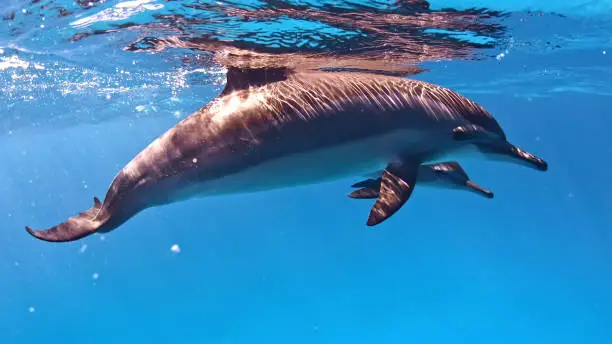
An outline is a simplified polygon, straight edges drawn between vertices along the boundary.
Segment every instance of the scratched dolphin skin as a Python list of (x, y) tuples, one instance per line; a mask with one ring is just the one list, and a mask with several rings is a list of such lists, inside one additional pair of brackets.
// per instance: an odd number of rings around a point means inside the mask
[(109, 188), (103, 202), (95, 197), (93, 207), (47, 230), (25, 229), (37, 239), (54, 242), (73, 241), (95, 233), (108, 233), (145, 209), (197, 197), (260, 191), (332, 180), (352, 176), (362, 176), (381, 171), (378, 194), (367, 221), (368, 226), (378, 225), (396, 213), (409, 198), (417, 182), (420, 166), (449, 156), (460, 157), (474, 153), (489, 159), (505, 159), (543, 171), (547, 170), (547, 162), (509, 143), (497, 121), (481, 106), (448, 89), (424, 82), (398, 77), (351, 72), (302, 72), (286, 69), (245, 69), (229, 68), (225, 89), (217, 98), (167, 131), (143, 150), (118, 173)]

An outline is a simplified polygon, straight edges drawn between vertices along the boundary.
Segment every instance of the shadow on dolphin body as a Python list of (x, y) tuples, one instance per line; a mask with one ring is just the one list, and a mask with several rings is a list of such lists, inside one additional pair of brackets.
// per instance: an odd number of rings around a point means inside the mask
[[(448, 156), (460, 158), (464, 151), (477, 151), (487, 158), (498, 159), (502, 157), (514, 163), (524, 164), (541, 171), (547, 170), (547, 164), (541, 159), (509, 143), (504, 132), (495, 119), (481, 106), (449, 89), (421, 81), (392, 76), (353, 72), (301, 72), (287, 68), (259, 69), (229, 68), (226, 88), (217, 98), (167, 131), (147, 146), (116, 175), (102, 203), (95, 197), (93, 207), (52, 228), (43, 230), (25, 229), (33, 236), (44, 241), (57, 242), (73, 241), (97, 232), (106, 233), (115, 229), (140, 212), (148, 208), (199, 197), (263, 191), (278, 188), (310, 184), (379, 172), (380, 180), (370, 187), (376, 198), (366, 222), (368, 226), (375, 226), (391, 217), (408, 201), (420, 177), (424, 181), (431, 170), (422, 166)], [(438, 181), (488, 194), (471, 181), (458, 165), (435, 175)]]

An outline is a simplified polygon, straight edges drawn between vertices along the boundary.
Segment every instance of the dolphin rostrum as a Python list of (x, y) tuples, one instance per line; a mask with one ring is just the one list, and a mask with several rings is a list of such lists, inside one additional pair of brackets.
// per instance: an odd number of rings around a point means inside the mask
[(286, 68), (264, 69), (241, 69), (233, 67), (228, 70), (226, 87), (217, 98), (167, 131), (145, 148), (117, 174), (109, 188), (103, 202), (95, 197), (93, 207), (50, 229), (40, 230), (26, 229), (33, 237), (52, 242), (73, 241), (95, 233), (108, 233), (145, 209), (195, 197), (260, 191), (303, 184), (308, 184), (382, 171), (378, 195), (367, 221), (368, 226), (377, 225), (392, 216), (409, 198), (414, 188), (422, 164), (434, 162), (451, 154), (475, 152), (488, 158), (505, 158), (543, 171), (547, 170), (547, 162), (509, 143), (499, 124), (484, 108), (451, 90), (428, 83), (399, 77), (353, 72), (300, 72)]

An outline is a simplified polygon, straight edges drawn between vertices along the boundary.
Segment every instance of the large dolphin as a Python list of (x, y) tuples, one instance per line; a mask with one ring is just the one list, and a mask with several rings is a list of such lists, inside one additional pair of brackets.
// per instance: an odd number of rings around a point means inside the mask
[(492, 159), (502, 158), (527, 165), (543, 171), (548, 169), (545, 161), (510, 144), (498, 123), (484, 108), (451, 90), (425, 82), (397, 77), (355, 72), (300, 72), (284, 68), (272, 69), (249, 69), (229, 68), (225, 89), (217, 98), (167, 131), (143, 150), (118, 173), (109, 188), (103, 203), (95, 197), (93, 207), (50, 229), (40, 230), (26, 229), (33, 237), (52, 242), (73, 241), (97, 232), (106, 233), (118, 227), (144, 209), (196, 197), (267, 190), (275, 188), (314, 183), (382, 171), (379, 193), (366, 224), (373, 227), (389, 218), (409, 199), (417, 180), (420, 164), (434, 162), (451, 154), (475, 152)]

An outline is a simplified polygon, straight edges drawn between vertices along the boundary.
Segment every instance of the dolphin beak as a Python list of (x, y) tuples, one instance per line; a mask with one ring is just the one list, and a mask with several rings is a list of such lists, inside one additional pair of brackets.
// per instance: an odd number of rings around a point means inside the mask
[(536, 169), (542, 171), (547, 171), (549, 165), (543, 159), (523, 150), (520, 148), (510, 144), (511, 148), (511, 153), (518, 158), (524, 161), (531, 166)]
[(482, 146), (478, 147), (485, 153), (496, 155), (500, 155), (513, 160), (518, 160), (521, 164), (534, 169), (541, 171), (548, 171), (548, 166), (547, 162), (540, 158), (508, 142), (503, 142), (502, 144), (498, 144)]
[(494, 193), (489, 190), (484, 188), (470, 180), (466, 181), (466, 186), (470, 188), (473, 191), (487, 198), (494, 198)]

